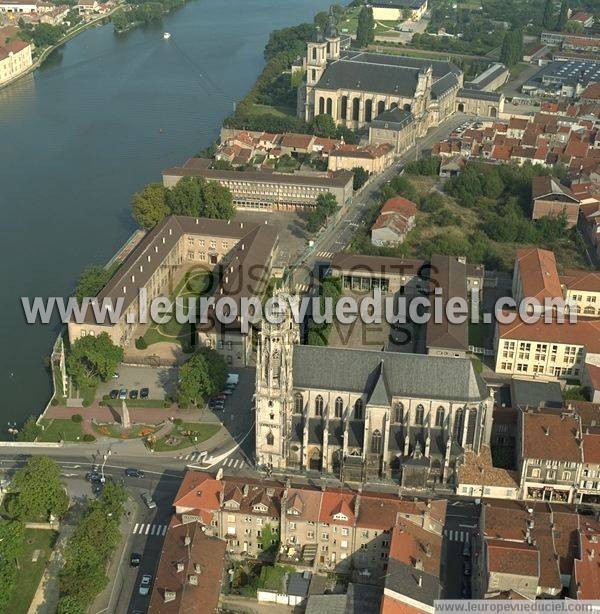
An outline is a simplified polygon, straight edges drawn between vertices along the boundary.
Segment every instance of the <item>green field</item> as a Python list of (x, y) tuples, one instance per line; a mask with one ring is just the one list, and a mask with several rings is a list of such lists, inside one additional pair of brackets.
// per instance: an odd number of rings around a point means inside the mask
[(83, 433), (81, 423), (77, 423), (69, 419), (42, 419), (39, 424), (45, 428), (39, 436), (37, 440), (43, 442), (78, 441), (82, 439)]
[[(23, 556), (19, 560), (19, 574), (13, 595), (5, 611), (14, 614), (26, 614), (36, 591), (54, 545), (57, 536), (56, 532), (48, 530), (25, 529), (25, 548)], [(37, 562), (32, 562), (33, 552), (40, 550)]]

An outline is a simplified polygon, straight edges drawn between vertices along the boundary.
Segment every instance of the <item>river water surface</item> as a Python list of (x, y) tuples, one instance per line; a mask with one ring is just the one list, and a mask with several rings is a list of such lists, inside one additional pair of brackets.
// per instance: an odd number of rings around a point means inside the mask
[[(149, 181), (160, 181), (160, 171), (207, 146), (217, 134), (222, 121), (251, 86), (264, 64), (263, 49), (271, 30), (313, 19), (313, 14), (328, 7), (327, 0), (194, 0), (164, 18), (164, 22), (116, 36), (111, 25), (90, 29), (57, 50), (37, 72), (0, 91), (0, 268), (4, 271), (0, 288), (0, 437), (5, 437), (7, 421), (19, 421), (42, 410), (50, 395), (50, 379), (44, 363), (60, 325), (28, 325), (22, 312), (20, 296), (68, 296), (80, 271), (90, 263), (105, 263), (135, 229), (130, 213), (129, 196)], [(165, 29), (173, 35), (169, 41), (161, 38)]]

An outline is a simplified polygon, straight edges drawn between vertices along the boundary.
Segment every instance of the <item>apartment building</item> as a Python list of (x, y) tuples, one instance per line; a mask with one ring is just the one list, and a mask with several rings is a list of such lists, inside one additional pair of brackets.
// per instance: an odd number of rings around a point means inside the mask
[(474, 552), (480, 561), (473, 574), (473, 598), (502, 598), (506, 593), (513, 592), (518, 594), (518, 598), (532, 599), (541, 598), (554, 598), (571, 585), (576, 553), (574, 546), (578, 531), (584, 523), (600, 527), (590, 516), (580, 517), (571, 506), (553, 503), (504, 501), (496, 499), (485, 499), (482, 505), (479, 523), (480, 530), (474, 545)]
[(14, 28), (9, 26), (5, 28), (0, 28), (0, 85), (9, 82), (29, 69), (32, 65), (32, 44), (17, 38), (12, 39), (12, 33), (16, 32)]
[(574, 269), (567, 269), (564, 274), (559, 277), (563, 293), (564, 300), (570, 303), (579, 316), (600, 317), (600, 273), (596, 271), (586, 271)]
[(569, 595), (571, 599), (584, 600), (600, 600), (600, 585), (598, 569), (600, 558), (600, 531), (596, 522), (582, 521), (577, 534), (577, 549), (578, 553), (575, 559)]
[(596, 504), (600, 503), (600, 427), (586, 427), (583, 432), (582, 439), (582, 463), (579, 475), (576, 499), (579, 503), (591, 503)]
[(566, 412), (559, 413), (551, 410), (537, 410), (532, 408), (521, 412), (520, 419), (521, 446), (518, 461), (521, 486), (521, 495), (523, 499), (564, 502), (573, 503), (579, 482), (579, 474), (583, 458), (581, 439), (581, 426), (579, 416)]
[(204, 524), (206, 533), (227, 540), (227, 553), (232, 557), (260, 557), (265, 545), (265, 528), (267, 524), (280, 541), (278, 560), (314, 570), (348, 573), (353, 571), (370, 579), (370, 583), (381, 584), (388, 568), (391, 534), (393, 528), (399, 520), (440, 541), (445, 520), (446, 501), (440, 500), (427, 502), (401, 499), (393, 495), (336, 489), (316, 489), (309, 487), (294, 487), (275, 481), (261, 481), (245, 478), (214, 476), (207, 473), (188, 471), (174, 501), (175, 512), (184, 523), (197, 522)]
[(191, 158), (182, 166), (169, 168), (163, 171), (163, 185), (169, 188), (174, 187), (182, 177), (199, 177), (220, 183), (232, 192), (234, 206), (243, 209), (257, 209), (266, 211), (279, 210), (298, 210), (314, 207), (320, 194), (332, 193), (340, 206), (344, 206), (353, 194), (353, 173), (348, 170), (337, 170), (332, 172), (303, 174), (299, 173), (282, 173), (270, 171), (251, 171), (217, 170), (209, 168), (212, 161), (198, 158)]

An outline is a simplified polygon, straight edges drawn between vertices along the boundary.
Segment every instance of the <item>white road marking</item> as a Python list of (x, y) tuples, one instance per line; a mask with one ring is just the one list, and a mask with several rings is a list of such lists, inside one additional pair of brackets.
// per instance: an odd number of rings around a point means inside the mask
[(133, 534), (136, 534), (137, 532), (138, 526), (139, 528), (139, 523), (136, 523), (133, 530)]
[(153, 524), (151, 528), (150, 535), (154, 535), (157, 527), (158, 526)]
[(164, 525), (163, 528), (162, 532), (162, 536), (166, 536), (165, 535), (167, 531), (168, 525)]
[(150, 530), (151, 525), (149, 524), (148, 524), (145, 531), (145, 535), (149, 535), (148, 534)]

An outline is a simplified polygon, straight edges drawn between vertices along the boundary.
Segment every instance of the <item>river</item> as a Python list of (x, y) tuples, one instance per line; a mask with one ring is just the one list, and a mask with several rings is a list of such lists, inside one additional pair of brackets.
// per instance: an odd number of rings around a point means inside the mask
[[(82, 269), (88, 264), (105, 263), (136, 228), (130, 216), (130, 196), (147, 182), (160, 180), (161, 170), (206, 147), (218, 133), (222, 121), (251, 86), (264, 64), (262, 52), (271, 30), (313, 19), (314, 14), (330, 5), (326, 0), (194, 0), (164, 18), (163, 22), (117, 35), (110, 24), (88, 30), (56, 51), (37, 72), (0, 91), (0, 264), (3, 270), (0, 297), (0, 437), (5, 437), (7, 421), (22, 422), (27, 416), (41, 413), (48, 400), (51, 388), (49, 375), (44, 363), (60, 325), (27, 325), (19, 297), (69, 296)], [(171, 40), (163, 40), (162, 31), (170, 31)]]

